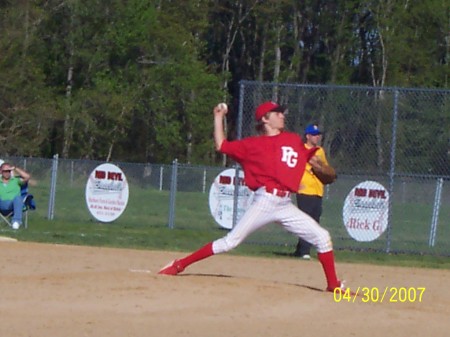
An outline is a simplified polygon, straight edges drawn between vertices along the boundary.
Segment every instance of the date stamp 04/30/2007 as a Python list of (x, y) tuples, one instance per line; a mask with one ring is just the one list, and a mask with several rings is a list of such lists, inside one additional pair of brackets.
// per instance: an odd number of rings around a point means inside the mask
[(382, 289), (375, 287), (358, 287), (355, 291), (348, 288), (344, 290), (335, 289), (334, 294), (334, 301), (338, 303), (343, 302), (348, 302), (353, 303), (357, 301), (365, 303), (381, 303), (385, 302), (392, 303), (407, 303), (422, 302), (426, 287), (386, 287)]

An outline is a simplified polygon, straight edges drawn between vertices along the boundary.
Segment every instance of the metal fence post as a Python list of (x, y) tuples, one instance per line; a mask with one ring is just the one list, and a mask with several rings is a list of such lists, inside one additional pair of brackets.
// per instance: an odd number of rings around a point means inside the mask
[[(239, 187), (238, 180), (240, 167), (238, 165), (236, 166), (235, 175), (234, 193), (233, 200), (233, 214), (232, 227), (236, 226), (238, 215), (238, 205), (239, 191)], [(240, 97), (238, 110), (237, 129), (237, 139), (241, 139), (242, 137), (243, 112), (243, 104), (245, 92), (245, 86), (242, 81), (240, 84)]]
[(51, 177), (50, 188), (50, 192), (48, 210), (48, 214), (47, 216), (49, 220), (53, 220), (54, 216), (55, 203), (56, 187), (57, 178), (58, 162), (58, 153), (53, 156), (52, 166)]
[(238, 213), (238, 206), (239, 190), (240, 186), (239, 181), (239, 171), (240, 169), (238, 165), (236, 165), (235, 170), (234, 190), (233, 203), (233, 214), (232, 225), (233, 229), (235, 227), (237, 223)]
[(179, 160), (175, 159), (172, 164), (171, 186), (170, 188), (169, 209), (169, 219), (168, 224), (169, 228), (173, 229), (174, 227), (175, 215), (175, 203), (177, 188), (177, 181), (178, 161)]
[(71, 188), (73, 186), (74, 176), (74, 162), (73, 160), (69, 163), (71, 163), (70, 168), (70, 184)]
[(388, 218), (388, 224), (386, 238), (387, 236), (386, 245), (386, 253), (389, 253), (391, 249), (391, 238), (392, 216), (393, 195), (394, 189), (395, 171), (396, 149), (397, 132), (398, 112), (398, 103), (399, 91), (395, 89), (394, 98), (393, 114), (392, 125), (392, 138), (390, 158), (389, 183), (389, 195)]
[(433, 207), (433, 211), (431, 225), (430, 233), (429, 244), (430, 247), (434, 247), (438, 223), (440, 206), (441, 204), (441, 199), (443, 184), (443, 178), (438, 178), (436, 187), (435, 198)]
[(237, 128), (237, 139), (241, 139), (242, 138), (243, 116), (243, 106), (245, 91), (245, 86), (243, 82), (242, 81), (240, 85), (240, 89), (239, 98), (240, 96), (239, 103), (238, 111)]
[(202, 187), (202, 193), (205, 193), (206, 191), (206, 169), (204, 169), (203, 172)]

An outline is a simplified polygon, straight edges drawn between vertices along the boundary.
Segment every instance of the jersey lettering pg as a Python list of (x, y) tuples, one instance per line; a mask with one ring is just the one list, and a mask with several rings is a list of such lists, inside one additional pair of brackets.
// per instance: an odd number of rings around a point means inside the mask
[(296, 166), (298, 157), (298, 154), (292, 147), (288, 146), (283, 146), (281, 147), (282, 151), (282, 157), (281, 161), (286, 163), (288, 166), (289, 167), (293, 168)]

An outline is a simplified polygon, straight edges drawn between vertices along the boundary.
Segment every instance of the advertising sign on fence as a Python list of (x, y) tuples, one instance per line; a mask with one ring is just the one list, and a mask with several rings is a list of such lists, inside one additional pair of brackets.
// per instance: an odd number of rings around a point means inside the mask
[(211, 213), (216, 222), (222, 227), (226, 229), (230, 229), (233, 227), (234, 205), (235, 186), (238, 186), (238, 195), (236, 221), (240, 219), (249, 206), (253, 198), (253, 193), (244, 183), (244, 172), (240, 170), (237, 178), (236, 175), (236, 169), (227, 169), (223, 171), (216, 177), (211, 186), (209, 196), (209, 205)]
[(120, 168), (112, 164), (106, 163), (98, 166), (93, 170), (88, 179), (85, 193), (87, 206), (90, 212), (98, 221), (105, 222), (111, 222), (117, 219), (124, 211), (128, 202), (129, 193), (127, 180), (125, 175)]
[(388, 223), (389, 201), (389, 194), (382, 184), (374, 181), (365, 181), (360, 183), (352, 189), (345, 199), (343, 210), (343, 219), (345, 227), (349, 235), (357, 241), (366, 242), (376, 240), (386, 230)]

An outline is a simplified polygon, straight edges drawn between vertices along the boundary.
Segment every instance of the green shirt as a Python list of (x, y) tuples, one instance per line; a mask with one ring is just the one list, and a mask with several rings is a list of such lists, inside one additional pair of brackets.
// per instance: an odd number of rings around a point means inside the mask
[(0, 200), (7, 201), (12, 200), (21, 193), (22, 180), (20, 178), (14, 177), (10, 179), (9, 178), (8, 182), (0, 182)]

